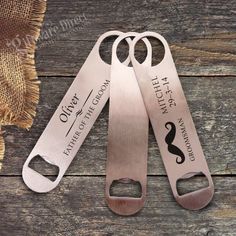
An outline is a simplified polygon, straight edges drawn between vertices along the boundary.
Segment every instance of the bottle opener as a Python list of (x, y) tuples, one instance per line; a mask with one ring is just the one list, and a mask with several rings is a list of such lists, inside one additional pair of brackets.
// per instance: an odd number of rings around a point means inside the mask
[[(195, 210), (205, 207), (212, 199), (214, 192), (214, 186), (201, 146), (187, 103), (174, 63), (169, 47), (165, 39), (159, 34), (152, 32), (146, 32), (136, 36), (131, 45), (130, 50), (130, 56), (138, 82), (144, 101), (159, 147), (172, 190), (174, 197), (179, 204), (185, 208)], [(165, 53), (163, 60), (157, 66), (151, 66), (147, 64), (140, 64), (135, 57), (135, 44), (144, 37), (153, 37), (159, 40), (164, 45)], [(181, 179), (187, 179), (201, 173), (208, 179), (208, 187), (199, 189), (195, 191), (180, 195), (177, 190), (177, 181)]]
[[(110, 209), (114, 212), (120, 215), (131, 215), (139, 211), (144, 204), (146, 193), (147, 169), (148, 137), (148, 118), (142, 97), (135, 75), (133, 68), (125, 65), (121, 63), (117, 56), (117, 47), (121, 41), (128, 37), (136, 36), (137, 33), (132, 32), (121, 35), (117, 38), (113, 45), (112, 52), (111, 77), (110, 88), (108, 139), (107, 163), (106, 172), (106, 189), (105, 193), (107, 202)], [(110, 192), (112, 183), (117, 181), (124, 184), (137, 183), (141, 186), (141, 197), (111, 196)], [(152, 57), (151, 50), (151, 45), (147, 39), (143, 39), (144, 42), (147, 48), (147, 57), (143, 64), (150, 66)]]
[[(104, 39), (111, 36), (118, 36), (122, 34), (122, 32), (116, 31), (111, 31), (100, 36), (81, 69), (52, 117), (44, 131), (24, 164), (22, 173), (25, 184), (32, 190), (40, 193), (47, 192), (55, 188), (59, 183), (70, 164), (83, 142), (98, 116), (102, 110), (109, 97), (110, 77), (110, 65), (106, 63), (100, 58), (99, 47)], [(35, 156), (39, 156), (52, 165), (56, 165), (59, 169), (59, 173), (55, 181), (52, 181), (29, 167), (29, 164)], [(130, 62), (129, 57), (124, 63), (128, 64)]]

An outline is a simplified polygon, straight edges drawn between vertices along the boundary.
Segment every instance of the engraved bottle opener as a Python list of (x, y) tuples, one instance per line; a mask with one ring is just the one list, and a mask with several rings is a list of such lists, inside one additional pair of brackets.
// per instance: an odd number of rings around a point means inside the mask
[[(106, 63), (100, 58), (99, 49), (100, 45), (105, 38), (111, 36), (118, 36), (122, 34), (122, 32), (116, 31), (111, 31), (104, 34), (99, 38), (78, 74), (58, 107), (38, 141), (24, 164), (22, 173), (25, 184), (32, 190), (36, 192), (47, 192), (55, 188), (59, 183), (70, 164), (93, 125), (108, 99), (109, 95), (110, 73), (110, 65)], [(55, 181), (53, 182), (39, 173), (29, 167), (29, 164), (32, 159), (38, 155), (50, 164), (56, 165), (59, 169), (59, 173)], [(129, 57), (124, 63), (128, 64), (130, 62)]]
[[(125, 65), (121, 63), (117, 56), (117, 47), (121, 41), (128, 37), (136, 36), (137, 33), (132, 32), (121, 35), (117, 38), (113, 45), (112, 52), (111, 77), (110, 88), (109, 118), (108, 135), (108, 148), (106, 174), (106, 189), (105, 194), (108, 205), (111, 210), (120, 215), (130, 215), (136, 213), (143, 207), (145, 199), (146, 193), (147, 167), (148, 139), (148, 118), (142, 97), (135, 75), (133, 68)], [(121, 183), (126, 184), (137, 182), (140, 184), (142, 193), (141, 197), (125, 197), (111, 196), (110, 191), (113, 181), (117, 181)], [(147, 47), (147, 56), (144, 64), (151, 66), (151, 60), (152, 56), (151, 51), (151, 45), (147, 39), (143, 39), (143, 40)]]
[[(130, 50), (130, 56), (138, 82), (144, 101), (159, 147), (172, 190), (174, 196), (179, 204), (185, 208), (195, 210), (205, 207), (212, 199), (214, 192), (214, 186), (201, 146), (187, 103), (174, 63), (169, 47), (165, 39), (159, 34), (152, 32), (146, 32), (136, 36), (131, 45)], [(165, 50), (165, 54), (163, 59), (157, 66), (151, 66), (147, 64), (140, 64), (135, 57), (135, 44), (144, 37), (153, 37), (161, 41)], [(209, 186), (180, 196), (177, 189), (177, 181), (181, 179), (187, 179), (199, 173), (204, 174), (208, 180)]]

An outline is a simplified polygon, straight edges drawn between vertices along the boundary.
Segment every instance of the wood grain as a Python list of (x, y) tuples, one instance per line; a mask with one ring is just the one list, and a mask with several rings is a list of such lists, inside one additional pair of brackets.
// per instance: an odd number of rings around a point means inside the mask
[[(6, 153), (0, 177), (0, 236), (36, 236), (40, 235), (61, 236), (113, 236), (129, 235), (152, 236), (183, 235), (204, 236), (236, 236), (236, 143), (236, 92), (236, 25), (235, 21), (236, 7), (235, 0), (224, 1), (214, 0), (174, 0), (168, 1), (146, 0), (127, 1), (109, 0), (79, 0), (75, 1), (49, 0), (42, 33), (38, 45), (36, 60), (37, 71), (42, 82), (40, 99), (37, 115), (30, 132), (14, 127), (5, 127)], [(148, 189), (146, 205), (141, 212), (131, 217), (121, 217), (114, 214), (106, 206), (104, 194), (108, 113), (108, 103), (105, 107), (75, 158), (59, 186), (48, 194), (37, 194), (30, 191), (24, 184), (21, 177), (22, 166), (54, 112), (88, 55), (100, 34), (109, 30), (132, 31), (142, 32), (147, 30), (158, 32), (166, 38), (170, 46), (182, 84), (215, 185), (215, 194), (212, 202), (202, 210), (194, 212), (181, 208), (173, 198), (160, 155), (151, 127), (149, 136)], [(55, 170), (36, 160), (32, 165), (36, 170), (50, 178), (55, 176)], [(194, 181), (180, 184), (180, 191), (184, 192), (200, 186), (204, 181), (203, 177), (197, 177)], [(101, 57), (110, 58), (111, 41), (101, 46)], [(154, 44), (153, 49), (154, 58), (160, 58), (163, 51), (159, 44)], [(124, 192), (119, 187), (115, 190), (118, 195)]]
[[(127, 235), (138, 236), (151, 235), (195, 235), (200, 236), (204, 235), (221, 236), (236, 235), (236, 185), (235, 178), (229, 177), (224, 178), (216, 177), (213, 179), (215, 184), (216, 190), (214, 198), (210, 205), (204, 209), (199, 211), (189, 211), (182, 208), (176, 203), (171, 194), (167, 178), (165, 177), (148, 177), (148, 191), (146, 204), (142, 211), (132, 217), (121, 217), (114, 214), (107, 208), (104, 198), (104, 178), (100, 177), (67, 177), (63, 178), (61, 185), (53, 191), (47, 194), (37, 194), (29, 191), (24, 185), (20, 177), (1, 177), (0, 185), (0, 189), (5, 191), (0, 191), (1, 216), (0, 227), (1, 236), (18, 235), (23, 236), (54, 235), (65, 236), (84, 235), (88, 236)], [(189, 189), (189, 184), (184, 187)]]
[[(236, 174), (236, 162), (235, 158), (236, 154), (235, 144), (236, 136), (236, 106), (235, 102), (236, 96), (234, 89), (236, 85), (236, 81), (234, 77), (182, 77), (181, 80), (192, 115), (212, 174)], [(3, 164), (1, 175), (20, 175), (23, 164), (47, 124), (74, 78), (55, 77), (53, 78), (41, 78), (41, 98), (38, 107), (38, 113), (33, 126), (29, 132), (12, 127), (7, 129), (5, 136), (6, 140), (6, 155)], [(91, 131), (66, 174), (71, 175), (105, 175), (106, 150), (108, 119), (108, 104), (107, 104)], [(157, 145), (151, 128), (150, 127), (148, 175), (164, 175), (165, 172)], [(44, 174), (51, 175), (56, 173), (52, 170), (40, 163), (35, 162), (35, 168)]]
[[(79, 69), (85, 60), (96, 41), (98, 36), (109, 30), (118, 30), (126, 32), (131, 31), (143, 32), (144, 31), (154, 31), (163, 35), (167, 40), (171, 47), (178, 71), (180, 75), (199, 75), (203, 76), (216, 75), (236, 75), (236, 32), (235, 16), (236, 12), (236, 5), (234, 0), (230, 0), (226, 2), (207, 0), (193, 1), (183, 0), (161, 1), (148, 0), (124, 1), (111, 0), (108, 5), (106, 0), (95, 1), (91, 0), (69, 1), (65, 1), (53, 0), (48, 2), (48, 8), (41, 38), (38, 44), (39, 49), (37, 55), (37, 68), (41, 76), (55, 75), (72, 76), (76, 75)], [(158, 53), (159, 49), (154, 47), (154, 51)], [(108, 50), (103, 53), (109, 53)]]

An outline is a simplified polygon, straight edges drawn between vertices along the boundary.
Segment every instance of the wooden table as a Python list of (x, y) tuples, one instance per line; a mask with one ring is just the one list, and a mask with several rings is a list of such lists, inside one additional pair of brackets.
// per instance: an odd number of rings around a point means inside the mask
[[(50, 0), (40, 41), (36, 56), (37, 69), (41, 82), (41, 96), (35, 121), (30, 132), (14, 127), (6, 128), (6, 154), (0, 178), (0, 236), (49, 235), (148, 235), (236, 235), (236, 100), (236, 1), (204, 0), (196, 1), (179, 0), (173, 1), (138, 0), (134, 1), (102, 0), (97, 1), (87, 0), (68, 1), (64, 0)], [(149, 139), (148, 182), (147, 201), (142, 211), (131, 217), (123, 217), (115, 215), (107, 208), (104, 197), (104, 191), (108, 112), (107, 104), (59, 186), (48, 194), (37, 194), (29, 190), (22, 181), (21, 172), (23, 164), (90, 51), (99, 35), (111, 29), (142, 32), (148, 30), (158, 32), (165, 36), (170, 45), (183, 88), (215, 183), (215, 195), (213, 200), (205, 209), (198, 211), (189, 211), (180, 207), (173, 198), (157, 145), (151, 129)], [(55, 171), (36, 160), (33, 164), (37, 170), (49, 177), (55, 176)], [(180, 188), (184, 190), (194, 186), (185, 182)], [(195, 187), (201, 184), (203, 177), (197, 177)], [(104, 56), (109, 52), (109, 48), (104, 47)]]

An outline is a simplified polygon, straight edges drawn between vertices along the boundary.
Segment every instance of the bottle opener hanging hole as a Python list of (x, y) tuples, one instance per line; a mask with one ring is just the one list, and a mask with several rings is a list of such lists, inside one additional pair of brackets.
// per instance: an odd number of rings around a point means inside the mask
[[(129, 57), (129, 45), (126, 39), (122, 39), (124, 40), (121, 40), (117, 47), (117, 51), (116, 51), (118, 59), (121, 61), (119, 62), (124, 62), (126, 59), (127, 58)], [(127, 65), (130, 67), (132, 67), (132, 63), (131, 62)], [(131, 38), (132, 40), (132, 37), (128, 37)]]
[[(110, 65), (111, 63), (112, 50), (112, 46), (114, 42), (118, 36), (114, 35), (107, 37), (101, 42), (99, 49), (99, 54), (102, 60), (108, 64)], [(123, 59), (125, 60), (127, 57), (127, 56)]]
[[(156, 66), (157, 65), (163, 60), (165, 53), (165, 51), (164, 46), (161, 41), (154, 37), (149, 36), (147, 37), (146, 37), (151, 44), (152, 48), (152, 66)], [(145, 44), (142, 39), (139, 39), (135, 45), (135, 53), (134, 55), (137, 61), (141, 64), (145, 60), (147, 53), (147, 52)]]

